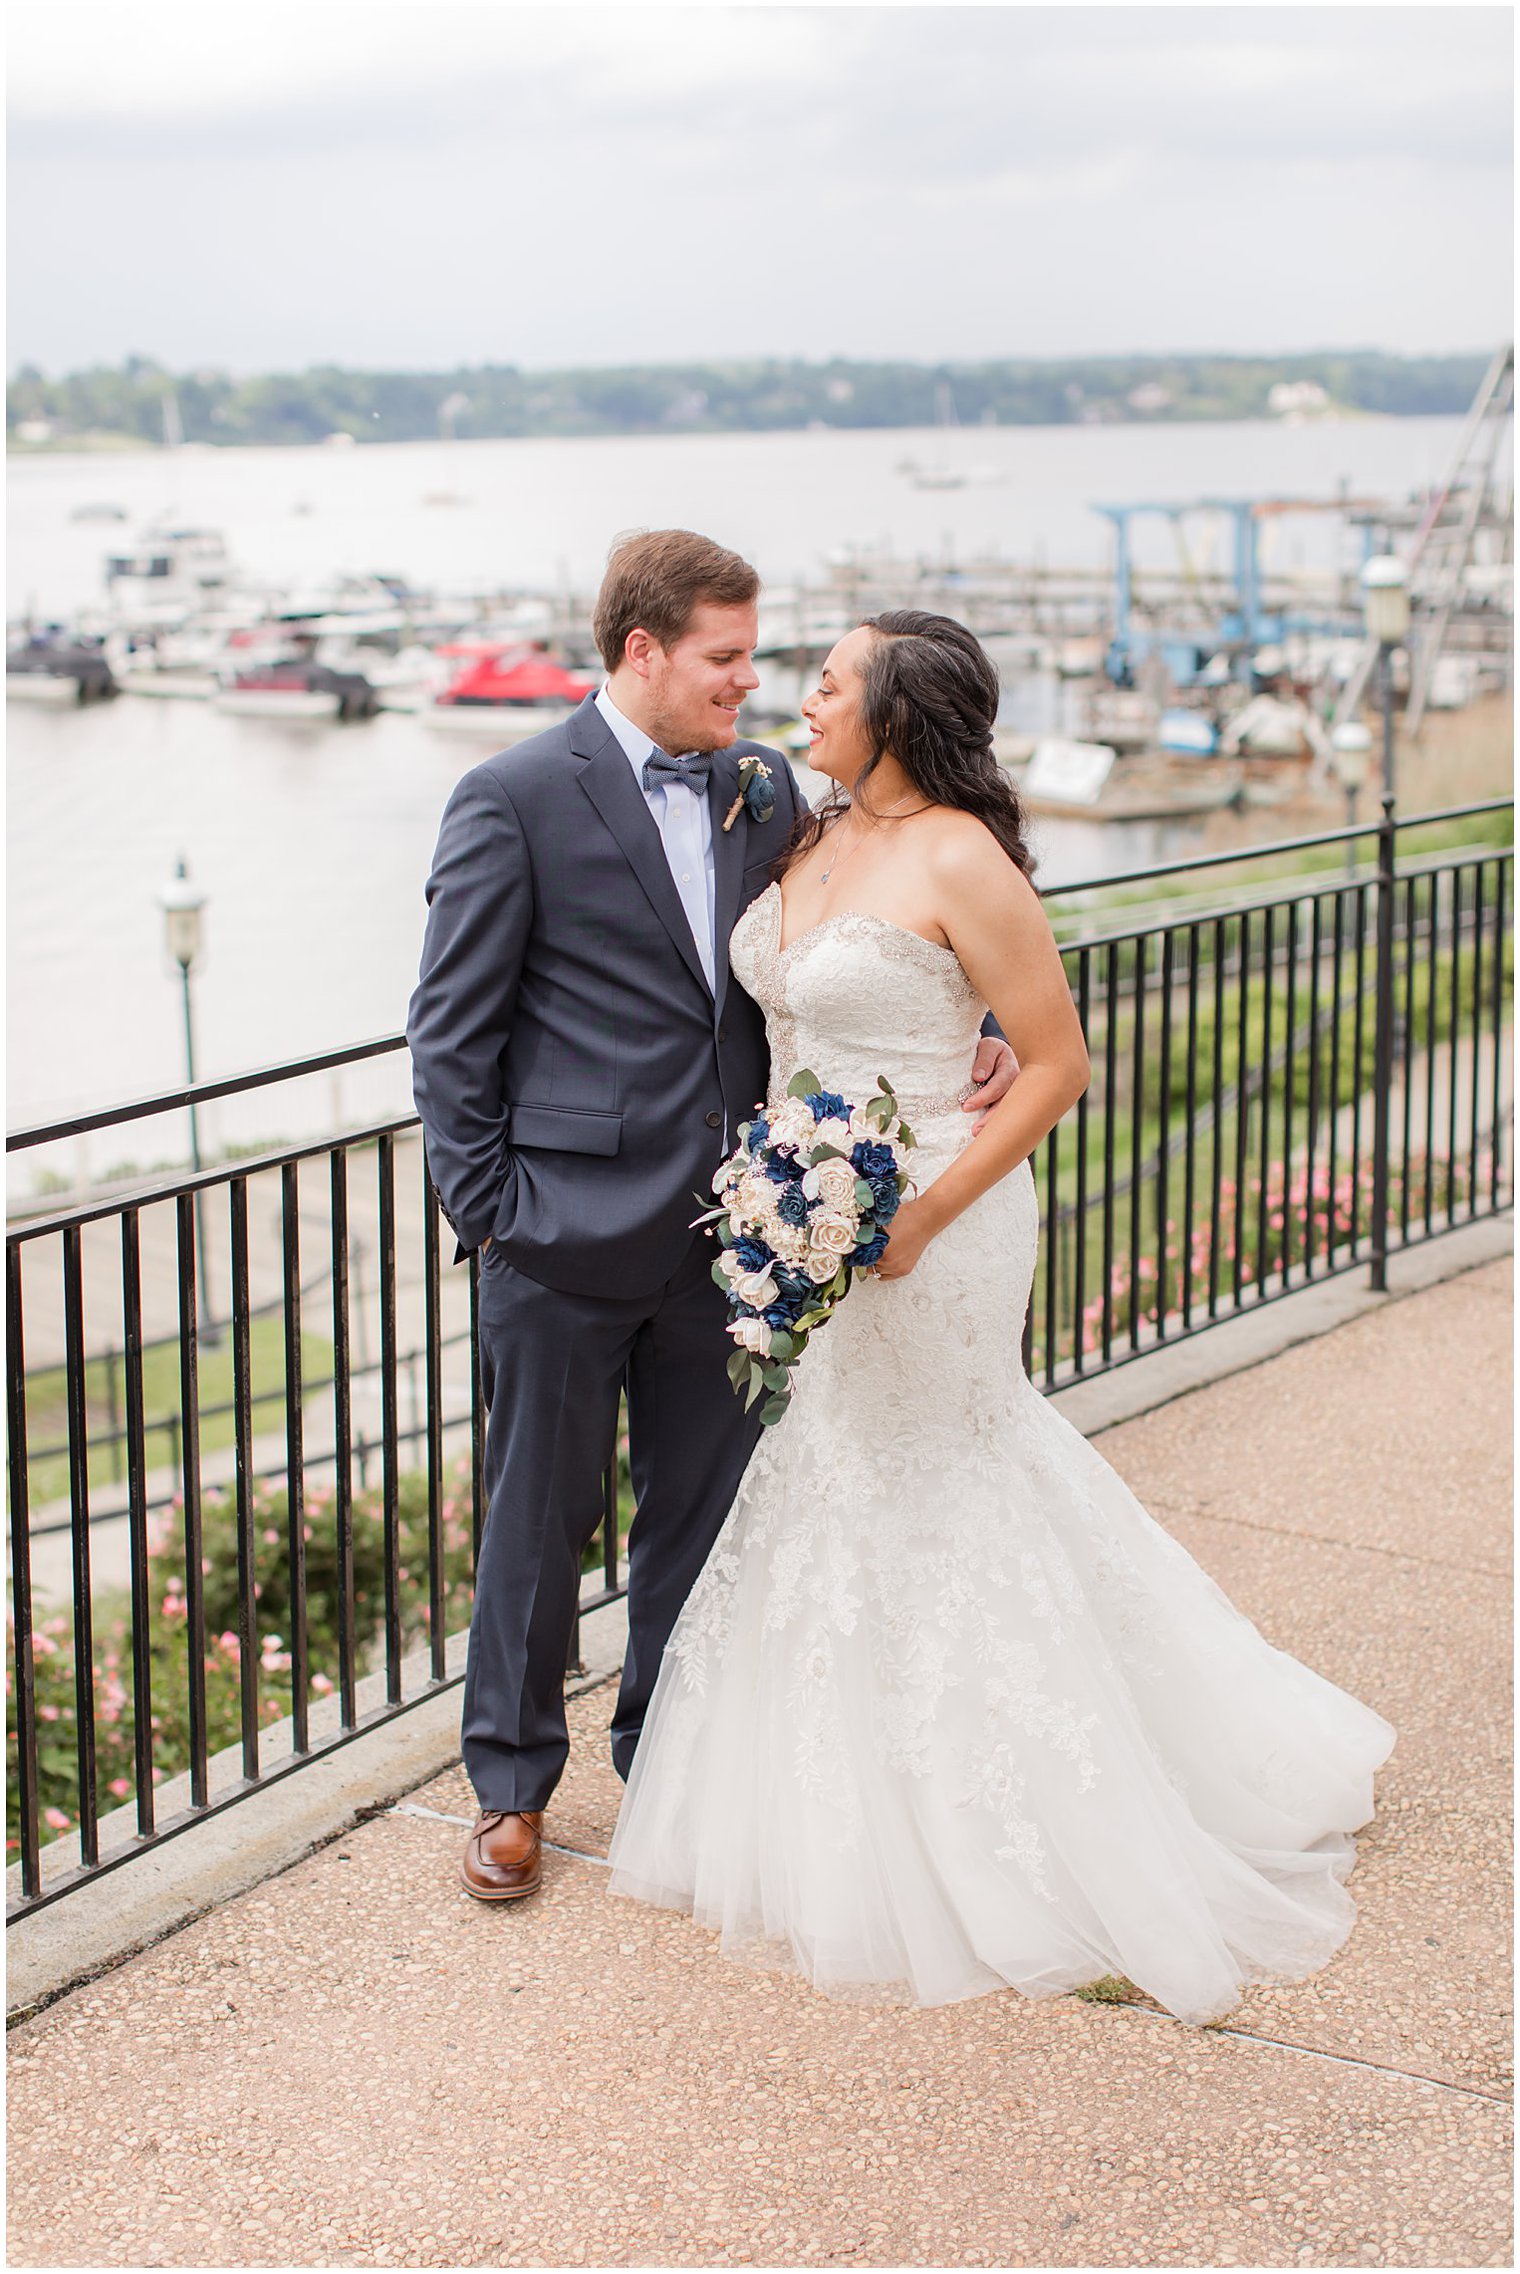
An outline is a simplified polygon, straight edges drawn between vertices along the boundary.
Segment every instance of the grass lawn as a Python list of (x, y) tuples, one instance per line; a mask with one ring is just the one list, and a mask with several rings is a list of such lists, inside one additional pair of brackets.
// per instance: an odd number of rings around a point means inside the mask
[[(29, 1494), (33, 1507), (69, 1496), (68, 1421), (64, 1367), (30, 1372), (26, 1385)], [(126, 1444), (102, 1441), (126, 1425), (125, 1358), (118, 1354), (88, 1361), (85, 1370), (89, 1435), (88, 1475), (92, 1487), (126, 1478)], [(180, 1436), (179, 1343), (175, 1340), (148, 1346), (142, 1356), (148, 1468), (169, 1466), (177, 1456)], [(199, 1353), (200, 1444), (204, 1454), (234, 1443), (232, 1343), (230, 1333), (216, 1347), (201, 1343)], [(261, 1403), (283, 1408), (285, 1383), (283, 1319), (271, 1316), (253, 1319), (250, 1334), (250, 1368), (255, 1428), (259, 1427)], [(302, 1380), (308, 1388), (332, 1382), (332, 1342), (318, 1335), (302, 1333)]]

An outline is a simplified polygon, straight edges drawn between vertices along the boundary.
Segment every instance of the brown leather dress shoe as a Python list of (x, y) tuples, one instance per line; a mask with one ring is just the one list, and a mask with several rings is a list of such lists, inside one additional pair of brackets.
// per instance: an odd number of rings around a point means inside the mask
[(515, 1813), (483, 1810), (478, 1817), (465, 1848), (460, 1876), (469, 1895), (483, 1901), (503, 1901), (529, 1895), (540, 1887), (542, 1811)]

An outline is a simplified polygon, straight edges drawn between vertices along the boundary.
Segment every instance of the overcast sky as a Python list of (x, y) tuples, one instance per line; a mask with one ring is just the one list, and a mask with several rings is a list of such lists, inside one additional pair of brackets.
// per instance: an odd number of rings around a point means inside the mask
[(1510, 326), (1512, 12), (1506, 7), (555, 7), (222, 0), (101, 7), (14, 0), (10, 13), (10, 359), (57, 371), (138, 351), (180, 368), (282, 369), (323, 361), (401, 368), (779, 355), (956, 358), (1183, 349), (1274, 351), (1333, 345), (1443, 352), (1491, 347)]

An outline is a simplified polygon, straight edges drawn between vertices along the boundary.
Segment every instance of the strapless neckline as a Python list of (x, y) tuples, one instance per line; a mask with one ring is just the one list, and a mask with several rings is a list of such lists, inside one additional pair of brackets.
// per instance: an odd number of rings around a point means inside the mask
[(953, 948), (930, 940), (923, 934), (873, 913), (854, 909), (839, 910), (802, 930), (790, 942), (783, 942), (785, 910), (779, 882), (772, 882), (766, 893), (774, 898), (774, 951), (779, 958), (789, 958), (801, 947), (819, 935), (845, 922), (873, 925), (919, 946), (933, 955), (957, 961)]

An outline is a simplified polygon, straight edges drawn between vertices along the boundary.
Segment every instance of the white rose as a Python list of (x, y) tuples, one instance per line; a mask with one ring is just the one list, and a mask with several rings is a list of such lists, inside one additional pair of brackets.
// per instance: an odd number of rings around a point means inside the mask
[(811, 1203), (820, 1197), (821, 1188), (819, 1174), (817, 1168), (808, 1168), (801, 1181), (801, 1187), (804, 1198)]
[(774, 1145), (798, 1145), (810, 1138), (815, 1126), (811, 1110), (801, 1099), (789, 1098), (782, 1102), (770, 1120), (770, 1142)]
[(761, 1356), (768, 1356), (771, 1348), (772, 1330), (765, 1320), (756, 1318), (737, 1321), (727, 1330), (740, 1346)]
[(827, 1117), (816, 1126), (815, 1139), (817, 1143), (831, 1145), (847, 1152), (855, 1140), (851, 1123), (836, 1117)]
[(779, 1291), (768, 1267), (739, 1275), (734, 1281), (734, 1291), (740, 1300), (757, 1310), (764, 1310), (777, 1300)]
[(716, 1195), (723, 1195), (738, 1173), (734, 1159), (728, 1159), (723, 1162), (713, 1176), (711, 1188)]
[(849, 1119), (849, 1128), (852, 1141), (874, 1138), (877, 1133), (863, 1108), (855, 1107), (851, 1112)]
[(719, 1268), (727, 1277), (732, 1284), (743, 1272), (744, 1266), (733, 1249), (723, 1249), (718, 1259)]
[(809, 1240), (811, 1249), (820, 1256), (833, 1256), (836, 1264), (856, 1243), (855, 1225), (841, 1214), (825, 1212), (814, 1216), (809, 1227)]
[(818, 1179), (819, 1195), (827, 1212), (841, 1214), (853, 1208), (855, 1203), (856, 1172), (850, 1161), (832, 1160), (822, 1163), (814, 1173)]
[(763, 1223), (773, 1211), (775, 1187), (770, 1179), (763, 1176), (752, 1175), (744, 1178), (736, 1190), (733, 1210), (749, 1223)]
[(813, 1253), (807, 1257), (803, 1267), (814, 1284), (821, 1286), (828, 1284), (835, 1276), (839, 1267), (839, 1257), (833, 1254)]

